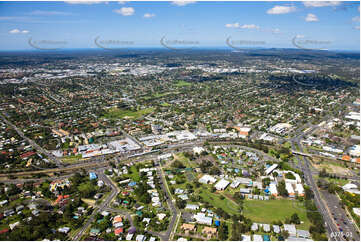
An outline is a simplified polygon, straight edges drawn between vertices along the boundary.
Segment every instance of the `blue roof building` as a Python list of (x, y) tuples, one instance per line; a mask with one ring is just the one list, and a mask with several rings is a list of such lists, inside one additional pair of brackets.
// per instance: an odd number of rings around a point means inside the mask
[(90, 180), (92, 180), (97, 179), (97, 175), (93, 172), (90, 172), (89, 175)]
[(220, 226), (220, 221), (218, 220), (216, 220), (215, 223), (216, 226)]
[(269, 235), (263, 235), (263, 241), (270, 241), (270, 239)]

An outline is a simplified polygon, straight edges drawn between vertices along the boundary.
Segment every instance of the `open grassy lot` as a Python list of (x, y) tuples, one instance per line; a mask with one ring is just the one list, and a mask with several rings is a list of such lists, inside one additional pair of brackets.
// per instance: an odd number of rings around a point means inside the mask
[(136, 182), (139, 182), (140, 180), (140, 175), (136, 167), (134, 166), (133, 165), (130, 169), (130, 173), (129, 175), (130, 179), (131, 179)]
[(213, 193), (208, 189), (201, 188), (199, 191), (200, 192), (199, 194), (203, 199), (203, 200), (208, 202), (216, 208), (221, 208), (230, 215), (239, 214), (239, 206), (235, 203), (224, 196), (226, 198), (222, 199), (221, 200), (221, 195), (216, 193)]
[(180, 87), (191, 86), (192, 84), (188, 82), (184, 81), (178, 81), (175, 85), (176, 87)]
[[(322, 177), (322, 179), (324, 179), (328, 181), (328, 182), (332, 182), (340, 186), (344, 186), (345, 184), (349, 183), (349, 180), (345, 179), (332, 178), (326, 177)], [(317, 177), (316, 175), (316, 179), (319, 179), (318, 175)]]
[(324, 160), (323, 161), (316, 163), (317, 162), (313, 162), (313, 166), (318, 170), (321, 171), (322, 169), (326, 169), (327, 172), (336, 174), (341, 175), (352, 175), (348, 167), (347, 169), (342, 162), (339, 162), (327, 160), (328, 161)]
[(126, 118), (135, 119), (139, 118), (144, 115), (148, 114), (154, 111), (154, 108), (148, 108), (136, 111), (126, 110), (121, 109), (117, 108), (112, 108), (108, 110), (108, 111), (104, 116), (105, 118), (110, 119), (119, 119)]
[(280, 199), (276, 200), (270, 200), (266, 201), (258, 200), (244, 200), (244, 215), (249, 218), (255, 222), (266, 223), (270, 223), (280, 220), (284, 222), (286, 218), (290, 218), (293, 213), (297, 213), (300, 219), (303, 223), (296, 226), (299, 229), (308, 229), (310, 225), (310, 221), (308, 219), (306, 215), (306, 211), (302, 203), (286, 199)]
[(182, 162), (185, 166), (189, 168), (194, 168), (199, 166), (193, 161), (190, 161), (190, 159), (186, 157), (185, 157), (184, 153), (179, 153), (174, 155), (175, 160), (178, 160)]

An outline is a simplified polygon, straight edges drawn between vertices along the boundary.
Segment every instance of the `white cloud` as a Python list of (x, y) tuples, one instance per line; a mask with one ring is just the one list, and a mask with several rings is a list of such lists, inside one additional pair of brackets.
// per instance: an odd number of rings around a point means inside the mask
[(12, 29), (14, 30), (10, 30), (9, 33), (12, 34), (17, 34), (21, 32), (19, 29)]
[(278, 5), (268, 10), (267, 11), (268, 14), (285, 14), (290, 13), (296, 11), (296, 7), (292, 6), (280, 6)]
[(352, 18), (352, 21), (355, 22), (360, 22), (360, 16), (356, 16)]
[(129, 1), (118, 1), (118, 4), (124, 4), (128, 2)]
[(245, 29), (259, 29), (260, 27), (254, 24), (245, 24), (240, 27), (240, 28)]
[(185, 0), (176, 0), (178, 1), (173, 1), (172, 4), (174, 5), (181, 6), (185, 6), (189, 4), (195, 3), (197, 1)]
[(309, 7), (320, 7), (337, 6), (341, 4), (341, 2), (339, 1), (305, 1), (303, 2), (304, 6)]
[(305, 21), (308, 22), (318, 22), (319, 20), (317, 16), (313, 14), (310, 13), (306, 16)]
[(59, 15), (63, 16), (67, 16), (72, 14), (68, 12), (54, 11), (45, 11), (37, 10), (30, 13), (32, 15), (49, 16), (53, 16), (56, 15), (61, 16)]
[(123, 8), (113, 10), (115, 13), (120, 14), (124, 16), (130, 16), (134, 14), (135, 12), (134, 8), (130, 7), (121, 7)]
[(146, 18), (151, 18), (157, 16), (155, 14), (151, 13), (145, 13), (143, 17)]
[(360, 26), (355, 26), (354, 28), (358, 30), (360, 30)]
[(238, 28), (240, 26), (239, 23), (234, 23), (232, 24), (226, 24), (225, 27), (230, 28)]
[(22, 31), (18, 29), (12, 29), (14, 30), (10, 30), (9, 33), (12, 34), (27, 34), (30, 32), (27, 30), (22, 30)]

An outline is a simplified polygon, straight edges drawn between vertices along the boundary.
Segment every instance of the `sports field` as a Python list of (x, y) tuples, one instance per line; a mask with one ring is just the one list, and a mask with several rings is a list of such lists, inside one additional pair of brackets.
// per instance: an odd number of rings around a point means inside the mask
[(249, 218), (256, 222), (265, 223), (269, 223), (280, 220), (284, 223), (286, 218), (290, 218), (293, 213), (297, 213), (301, 221), (304, 222), (296, 226), (299, 229), (309, 229), (310, 223), (306, 215), (306, 211), (302, 203), (296, 201), (285, 199), (278, 199), (276, 200), (244, 200), (244, 215)]

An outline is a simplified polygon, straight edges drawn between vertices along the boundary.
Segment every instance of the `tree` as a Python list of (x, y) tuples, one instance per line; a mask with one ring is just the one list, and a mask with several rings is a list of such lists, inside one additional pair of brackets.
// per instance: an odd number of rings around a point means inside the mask
[(177, 168), (181, 168), (179, 169), (185, 168), (185, 167), (181, 161), (177, 160), (176, 160), (172, 163), (172, 167)]
[(289, 236), (289, 232), (287, 230), (283, 230), (281, 233), (282, 237), (285, 239), (287, 239)]
[(295, 214), (292, 214), (291, 219), (291, 223), (298, 224), (300, 224), (300, 220), (297, 213), (293, 213)]
[(271, 181), (269, 177), (266, 177), (268, 178), (264, 178), (262, 181), (262, 185), (264, 189), (265, 188), (269, 185)]
[(176, 206), (181, 209), (184, 209), (186, 205), (186, 201), (179, 199), (176, 201)]
[(224, 241), (228, 239), (228, 228), (227, 224), (223, 223), (222, 222), (219, 228), (218, 235), (219, 233), (219, 240), (220, 240)]
[(280, 195), (284, 197), (288, 197), (288, 195), (289, 195), (287, 190), (286, 189), (285, 183), (286, 182), (282, 181), (278, 183), (277, 189)]

